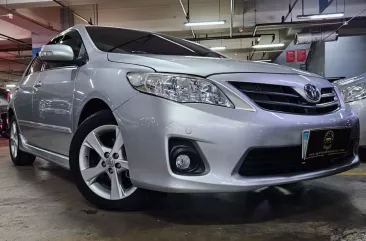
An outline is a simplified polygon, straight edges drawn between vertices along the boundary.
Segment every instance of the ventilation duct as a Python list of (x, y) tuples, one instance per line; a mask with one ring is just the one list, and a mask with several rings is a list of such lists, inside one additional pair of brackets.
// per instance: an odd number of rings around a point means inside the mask
[(330, 31), (323, 31), (325, 32), (307, 33), (297, 33), (294, 40), (295, 44), (309, 44), (313, 42), (317, 42), (321, 41), (328, 42), (333, 41), (337, 41), (338, 37), (338, 32)]

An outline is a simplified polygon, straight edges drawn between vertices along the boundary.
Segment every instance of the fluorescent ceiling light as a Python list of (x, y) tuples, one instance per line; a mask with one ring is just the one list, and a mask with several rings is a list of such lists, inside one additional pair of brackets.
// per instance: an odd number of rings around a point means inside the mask
[(253, 62), (272, 62), (272, 60), (270, 59), (265, 59), (261, 60), (256, 60)]
[(272, 48), (279, 47), (283, 47), (284, 45), (283, 43), (279, 43), (277, 44), (267, 44), (255, 45), (251, 47), (256, 49), (259, 48)]
[(6, 88), (10, 88), (15, 87), (17, 86), (14, 84), (8, 84), (7, 83)]
[(321, 14), (305, 15), (299, 15), (298, 14), (297, 19), (323, 19), (338, 18), (342, 18), (344, 15), (344, 13), (331, 13), (329, 14)]
[(224, 20), (221, 20), (217, 21), (212, 21), (196, 22), (185, 22), (184, 25), (187, 26), (198, 26), (213, 25), (217, 25), (224, 24), (227, 22)]
[(210, 47), (211, 50), (224, 50), (227, 48), (224, 46), (221, 46), (217, 47)]

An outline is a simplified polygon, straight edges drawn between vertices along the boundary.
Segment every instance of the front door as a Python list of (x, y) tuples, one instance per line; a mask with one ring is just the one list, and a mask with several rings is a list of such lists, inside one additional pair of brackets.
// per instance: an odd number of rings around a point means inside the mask
[[(75, 81), (79, 70), (79, 66), (72, 66), (68, 63), (50, 63), (46, 62), (43, 67), (33, 99), (33, 116), (34, 120), (37, 124), (38, 134), (36, 142), (38, 147), (51, 152), (67, 156), (69, 155), (69, 149), (72, 137), (73, 123), (73, 102)], [(68, 45), (73, 49), (75, 57), (79, 58), (80, 54), (86, 54), (80, 35), (75, 30), (71, 30), (63, 35), (56, 44), (63, 44)]]
[(33, 140), (36, 144), (37, 147), (53, 152), (67, 156), (72, 136), (72, 110), (73, 98), (74, 82), (77, 71), (77, 67), (68, 67), (64, 68), (60, 68), (44, 70), (40, 75), (39, 81), (33, 99), (33, 115), (34, 121), (37, 125), (37, 135), (33, 136)]
[(34, 121), (33, 119), (32, 108), (33, 95), (35, 90), (34, 87), (35, 83), (39, 80), (41, 70), (43, 63), (37, 56), (31, 63), (28, 67), (24, 75), (22, 80), (19, 85), (16, 95), (14, 95), (15, 101), (14, 100), (15, 113), (18, 124), (19, 129), (24, 141), (30, 144), (34, 143), (33, 136), (36, 135), (36, 131), (33, 127)]

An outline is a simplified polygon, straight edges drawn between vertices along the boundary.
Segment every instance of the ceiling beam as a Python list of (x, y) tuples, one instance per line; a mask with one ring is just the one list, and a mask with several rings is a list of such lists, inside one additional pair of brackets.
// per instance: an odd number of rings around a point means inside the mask
[(17, 11), (2, 5), (0, 5), (0, 15), (5, 15), (10, 14), (14, 15), (12, 19), (8, 18), (2, 18), (2, 20), (28, 30), (34, 33), (41, 34), (54, 34), (59, 32), (61, 31), (50, 26), (48, 26), (44, 24), (17, 12)]

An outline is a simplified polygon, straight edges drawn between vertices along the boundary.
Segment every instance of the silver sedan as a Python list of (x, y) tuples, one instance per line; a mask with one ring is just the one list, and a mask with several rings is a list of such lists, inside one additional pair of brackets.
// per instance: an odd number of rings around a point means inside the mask
[(362, 160), (366, 160), (366, 98), (366, 73), (350, 78), (336, 81), (335, 84), (341, 90), (344, 100), (353, 110), (358, 116), (360, 120), (360, 147), (359, 151), (362, 158)]
[(253, 190), (267, 186), (298, 182), (328, 176), (348, 170), (358, 165), (359, 124), (357, 116), (339, 98), (341, 94), (332, 84), (317, 75), (273, 64), (231, 60), (198, 44), (161, 34), (118, 28), (95, 26), (75, 26), (58, 35), (42, 48), (39, 54), (28, 67), (10, 103), (8, 111), (11, 131), (10, 146), (11, 158), (15, 165), (31, 165), (37, 156), (71, 170), (78, 188), (85, 198), (98, 207), (109, 209), (136, 209), (145, 203), (148, 190), (167, 192), (236, 192)]

